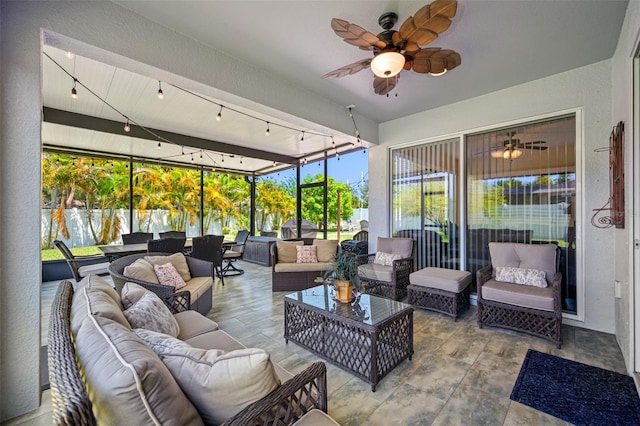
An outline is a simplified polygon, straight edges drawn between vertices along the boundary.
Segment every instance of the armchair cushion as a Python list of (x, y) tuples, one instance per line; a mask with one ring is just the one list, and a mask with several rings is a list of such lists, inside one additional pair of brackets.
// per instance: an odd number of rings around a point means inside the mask
[(482, 285), (482, 298), (491, 301), (499, 302), (515, 306), (554, 312), (554, 295), (553, 288), (549, 286), (544, 288), (514, 284), (512, 283), (501, 282), (491, 279)]
[(181, 289), (187, 285), (172, 263), (168, 263), (160, 265), (157, 264), (153, 265), (154, 270), (160, 285), (167, 285), (173, 287), (176, 291)]
[(318, 263), (317, 252), (317, 246), (310, 245), (296, 246), (296, 263)]
[(379, 237), (377, 244), (377, 251), (388, 253), (399, 254), (403, 258), (408, 258), (412, 256), (413, 244), (413, 238), (385, 238)]
[(149, 256), (145, 256), (144, 259), (154, 265), (162, 265), (167, 263), (171, 263), (176, 269), (182, 278), (186, 282), (192, 279), (188, 263), (183, 253), (175, 253), (171, 255)]
[(327, 263), (332, 262), (337, 252), (338, 240), (334, 240), (314, 239), (312, 244), (317, 247), (317, 258), (318, 262), (325, 262)]
[(295, 263), (297, 259), (297, 251), (296, 246), (300, 246), (304, 245), (304, 241), (277, 241), (276, 244), (278, 256), (277, 261), (279, 263)]
[(374, 262), (372, 263), (384, 266), (392, 266), (394, 260), (397, 260), (402, 258), (403, 257), (399, 254), (395, 254), (382, 252), (378, 251), (375, 255)]
[(492, 242), (488, 244), (491, 257), (491, 263), (493, 267), (493, 275), (495, 278), (495, 271), (497, 267), (510, 267), (541, 270), (545, 272), (547, 282), (550, 283), (556, 272), (556, 252), (557, 246), (554, 244), (533, 244), (511, 243), (498, 243)]
[(124, 270), (124, 274), (129, 277), (156, 284), (160, 283), (159, 281), (153, 266), (154, 265), (142, 258), (138, 259), (130, 265), (126, 266)]
[(366, 280), (369, 279), (377, 281), (392, 282), (393, 280), (393, 267), (391, 266), (382, 265), (375, 263), (369, 263), (358, 266), (358, 276), (362, 279)]
[(180, 331), (177, 321), (167, 307), (155, 293), (148, 291), (135, 303), (123, 312), (133, 329), (142, 328), (155, 331), (177, 337)]
[(206, 424), (219, 424), (238, 413), (246, 406), (268, 394), (277, 387), (279, 383), (268, 353), (261, 349), (242, 349), (229, 352), (217, 349), (206, 350), (193, 347), (177, 339), (147, 330), (133, 330), (137, 335), (150, 346), (161, 358), (183, 390), (196, 407)]
[(544, 270), (531, 269), (510, 267), (495, 267), (495, 281), (506, 282), (523, 285), (529, 285), (542, 288), (547, 287), (547, 283)]

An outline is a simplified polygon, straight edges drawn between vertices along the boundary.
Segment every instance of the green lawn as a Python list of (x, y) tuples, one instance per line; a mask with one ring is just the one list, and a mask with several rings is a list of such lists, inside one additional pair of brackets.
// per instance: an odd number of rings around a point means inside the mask
[[(84, 247), (71, 248), (73, 254), (77, 256), (103, 254), (98, 248), (98, 246), (88, 246)], [(63, 260), (64, 258), (61, 252), (57, 249), (43, 249), (42, 252), (42, 261), (57, 260)], [(349, 232), (340, 232), (340, 241), (346, 240), (351, 238), (357, 231), (353, 231)], [(337, 231), (328, 232), (328, 239), (337, 239)], [(229, 239), (233, 239), (233, 236), (225, 236)]]

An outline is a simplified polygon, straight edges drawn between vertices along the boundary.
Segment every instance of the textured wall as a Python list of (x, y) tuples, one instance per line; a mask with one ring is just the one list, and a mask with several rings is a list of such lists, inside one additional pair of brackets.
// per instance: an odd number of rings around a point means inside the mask
[(370, 170), (385, 170), (385, 173), (370, 173), (369, 181), (370, 193), (369, 207), (373, 211), (386, 213), (373, 216), (370, 221), (370, 240), (375, 241), (376, 236), (389, 234), (388, 169), (388, 147), (395, 145), (421, 141), (454, 135), (458, 132), (503, 124), (512, 121), (570, 109), (583, 108), (583, 145), (577, 149), (582, 156), (581, 188), (589, 189), (578, 193), (583, 202), (582, 229), (578, 228), (578, 244), (583, 244), (584, 266), (582, 275), (584, 282), (581, 312), (585, 315), (582, 322), (572, 321), (576, 325), (612, 333), (614, 332), (613, 271), (613, 231), (597, 229), (589, 224), (592, 209), (600, 207), (608, 198), (608, 155), (594, 153), (593, 149), (607, 145), (612, 123), (611, 104), (611, 60), (595, 64), (443, 107), (384, 123), (380, 125), (380, 146), (370, 150)]

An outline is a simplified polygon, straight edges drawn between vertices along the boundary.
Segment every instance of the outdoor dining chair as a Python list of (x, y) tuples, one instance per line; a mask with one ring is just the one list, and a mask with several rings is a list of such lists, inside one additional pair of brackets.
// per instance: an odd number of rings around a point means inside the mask
[(242, 259), (247, 240), (250, 232), (246, 230), (239, 230), (236, 235), (235, 244), (224, 252), (223, 259), (226, 263), (222, 270), (223, 275), (228, 276), (239, 275), (245, 272), (237, 267), (233, 264), (239, 259)]
[(105, 260), (104, 255), (75, 256), (63, 241), (55, 240), (54, 244), (62, 253), (73, 274), (75, 280), (78, 282), (83, 278), (89, 274), (102, 275), (108, 275), (109, 273), (108, 269), (109, 265), (108, 261), (96, 263), (97, 260)]
[(192, 240), (192, 250), (190, 254), (191, 257), (208, 261), (213, 263), (213, 273), (219, 277), (223, 286), (224, 286), (224, 274), (222, 273), (223, 263), (223, 256), (224, 250), (223, 246), (224, 236), (220, 235), (206, 235), (199, 237), (194, 237)]
[(155, 240), (149, 240), (147, 243), (147, 252), (177, 253), (180, 253), (184, 251), (186, 240), (184, 237), (180, 238), (169, 237)]
[(143, 243), (153, 239), (153, 233), (141, 232), (135, 232), (133, 233), (125, 234), (121, 234), (122, 240), (124, 245)]

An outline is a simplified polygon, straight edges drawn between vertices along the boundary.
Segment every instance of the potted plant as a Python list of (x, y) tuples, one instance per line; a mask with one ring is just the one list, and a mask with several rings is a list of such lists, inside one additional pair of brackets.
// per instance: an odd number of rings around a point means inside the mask
[(327, 281), (331, 282), (334, 286), (337, 292), (337, 300), (341, 302), (350, 302), (352, 299), (353, 288), (359, 288), (358, 269), (356, 258), (353, 254), (347, 253), (338, 253), (333, 259), (332, 264), (333, 270), (327, 273), (328, 277)]

